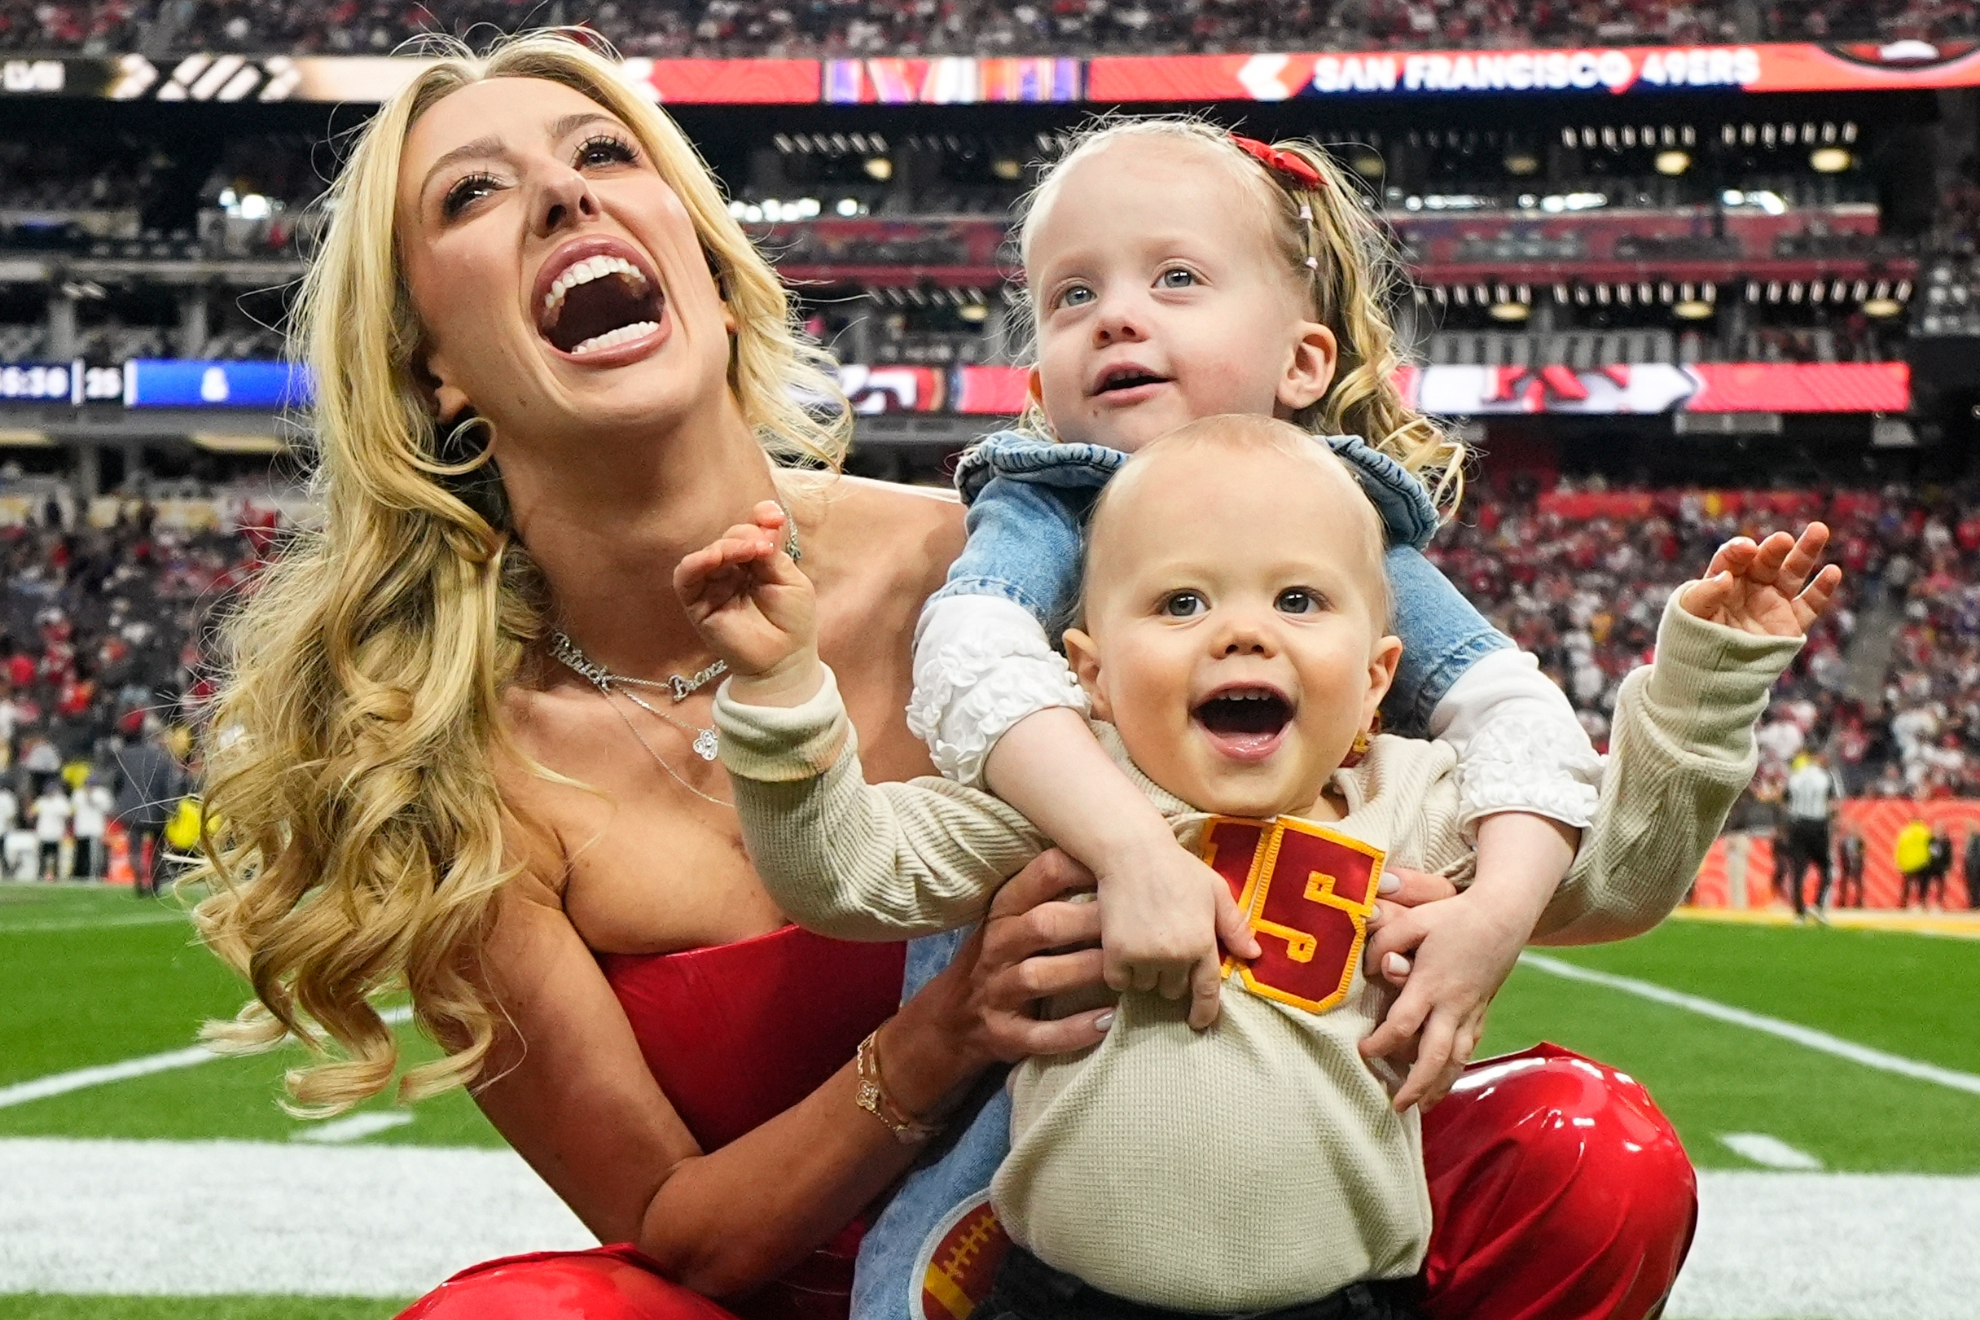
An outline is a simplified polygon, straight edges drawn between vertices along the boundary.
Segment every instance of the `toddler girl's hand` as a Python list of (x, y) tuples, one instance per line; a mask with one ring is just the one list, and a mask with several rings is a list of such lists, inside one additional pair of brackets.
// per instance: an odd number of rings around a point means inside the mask
[(1399, 1112), (1421, 1102), (1427, 1110), (1449, 1090), (1481, 1040), (1489, 1004), (1511, 971), (1532, 929), (1483, 892), (1469, 892), (1407, 908), (1381, 903), (1379, 931), (1371, 931), (1367, 952), (1370, 979), (1378, 974), (1404, 988), (1380, 1024), (1358, 1047), (1364, 1058), (1408, 1059), (1410, 1071), (1393, 1100)]
[(797, 704), (816, 692), (823, 678), (816, 650), (815, 594), (812, 585), (782, 548), (786, 517), (775, 501), (762, 501), (752, 510), (753, 522), (734, 525), (712, 544), (683, 558), (674, 573), (674, 587), (696, 631), (736, 677), (732, 695), (738, 701), (762, 705)]
[(1680, 607), (1696, 617), (1758, 636), (1799, 637), (1825, 611), (1841, 579), (1841, 568), (1831, 564), (1810, 577), (1830, 536), (1826, 525), (1814, 521), (1796, 539), (1785, 532), (1774, 533), (1758, 544), (1743, 536), (1727, 542), (1716, 552), (1704, 579), (1691, 585), (1680, 598)]

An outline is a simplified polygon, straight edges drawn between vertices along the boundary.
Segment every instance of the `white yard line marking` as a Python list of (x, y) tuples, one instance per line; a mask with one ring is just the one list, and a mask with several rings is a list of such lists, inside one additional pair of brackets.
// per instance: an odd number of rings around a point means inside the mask
[(367, 1112), (316, 1124), (297, 1130), (290, 1140), (320, 1144), (342, 1144), (354, 1142), (375, 1134), (413, 1123), (413, 1114), (400, 1112)]
[(183, 913), (138, 913), (105, 918), (53, 920), (10, 924), (0, 921), (0, 934), (38, 933), (88, 930), (100, 928), (174, 924), (190, 924), (189, 918)]
[(1619, 990), (1639, 997), (1768, 1034), (1869, 1067), (1980, 1095), (1980, 1075), (1962, 1072), (1868, 1047), (1804, 1026), (1677, 991), (1652, 983), (1606, 973), (1529, 951), (1521, 954), (1520, 963), (1554, 975)]
[(1771, 1168), (1796, 1171), (1820, 1171), (1823, 1166), (1819, 1159), (1768, 1134), (1756, 1133), (1729, 1133), (1719, 1135), (1720, 1142), (1736, 1153), (1753, 1162)]
[[(0, 1108), (11, 1107), (79, 1090), (163, 1072), (196, 1066), (225, 1057), (202, 1045), (134, 1058), (111, 1064), (82, 1068), (0, 1087)], [(384, 1010), (382, 1016), (388, 1024), (398, 1024), (411, 1020), (411, 1008), (398, 1007)]]
[[(529, 1251), (594, 1247), (597, 1241), (518, 1156), (507, 1150), (277, 1143), (0, 1139), (0, 1293), (199, 1295), (236, 1293), (411, 1297), (432, 1288), (453, 1272), (492, 1257)], [(143, 1225), (110, 1247), (106, 1232), (114, 1225)]]

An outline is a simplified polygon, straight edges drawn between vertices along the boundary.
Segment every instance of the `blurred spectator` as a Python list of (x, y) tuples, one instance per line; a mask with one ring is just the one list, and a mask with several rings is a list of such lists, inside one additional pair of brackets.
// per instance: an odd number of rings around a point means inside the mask
[(1839, 880), (1837, 902), (1838, 906), (1860, 908), (1864, 906), (1863, 881), (1866, 856), (1864, 843), (1859, 829), (1853, 825), (1845, 828), (1838, 845), (1838, 860)]
[(156, 896), (165, 867), (164, 850), (160, 837), (186, 788), (178, 762), (147, 729), (142, 712), (132, 711), (125, 716), (120, 727), (121, 742), (115, 754), (119, 783), (115, 800), (116, 817), (128, 833), (138, 896)]
[(1922, 907), (1924, 901), (1925, 883), (1931, 864), (1932, 831), (1920, 817), (1915, 817), (1899, 830), (1894, 841), (1894, 862), (1902, 878), (1901, 908), (1909, 908), (1915, 892)]
[(75, 844), (69, 873), (73, 879), (103, 879), (106, 871), (105, 837), (110, 816), (115, 808), (114, 795), (93, 772), (72, 794), (72, 830)]
[(39, 848), (37, 870), (40, 880), (52, 882), (60, 878), (60, 846), (66, 838), (71, 809), (68, 793), (58, 777), (50, 777), (31, 808), (35, 833)]
[(1951, 840), (1942, 824), (1932, 830), (1928, 846), (1928, 862), (1921, 895), (1924, 906), (1936, 910), (1943, 910), (1945, 903), (1945, 882), (1953, 862), (1953, 850)]

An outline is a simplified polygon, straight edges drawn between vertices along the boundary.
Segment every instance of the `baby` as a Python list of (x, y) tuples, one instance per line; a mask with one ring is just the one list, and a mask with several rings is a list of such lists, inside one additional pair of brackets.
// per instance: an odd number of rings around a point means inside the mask
[[(1261, 417), (1220, 416), (1192, 423), (1139, 451), (1105, 489), (1092, 515), (1077, 621), (1064, 643), (1107, 753), (1166, 819), (1174, 837), (1226, 881), (1260, 953), (1225, 965), (1216, 1024), (1193, 1030), (1183, 1002), (1128, 992), (1103, 1042), (1080, 1055), (1027, 1060), (1013, 1072), (1011, 1150), (991, 1186), (996, 1211), (1013, 1241), (988, 1312), (1042, 1318), (1138, 1307), (1230, 1315), (1314, 1303), (1354, 1286), (1355, 1315), (1402, 1316), (1431, 1231), (1417, 1111), (1393, 1106), (1395, 1075), (1372, 1072), (1356, 1048), (1385, 1011), (1389, 988), (1364, 978), (1360, 955), (1384, 862), (1461, 874), (1468, 856), (1451, 745), (1369, 733), (1403, 649), (1390, 633), (1381, 518), (1345, 464), (1299, 427)], [(940, 779), (867, 786), (850, 722), (816, 650), (811, 588), (779, 546), (782, 515), (769, 503), (715, 544), (682, 561), (675, 583), (705, 640), (732, 668), (715, 710), (749, 850), (770, 893), (803, 925), (846, 938), (889, 939), (951, 928), (980, 918), (995, 888), (1050, 843), (1025, 816), (993, 796)], [(1752, 770), (1752, 722), (1840, 577), (1831, 567), (1795, 594), (1825, 535), (1818, 524), (1801, 537), (1730, 543), (1666, 608), (1655, 664), (1625, 682), (1596, 817), (1538, 932), (1562, 934), (1630, 867), (1665, 868), (1706, 847)]]

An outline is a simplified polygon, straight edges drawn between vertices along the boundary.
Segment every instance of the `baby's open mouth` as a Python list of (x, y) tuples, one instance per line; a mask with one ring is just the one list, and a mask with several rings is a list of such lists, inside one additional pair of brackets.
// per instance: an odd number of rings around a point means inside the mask
[(656, 286), (631, 262), (615, 255), (597, 255), (575, 262), (555, 279), (539, 310), (538, 329), (557, 349), (577, 357), (657, 333), (665, 302)]
[(1221, 689), (1194, 708), (1192, 716), (1220, 751), (1241, 761), (1262, 759), (1276, 749), (1294, 713), (1293, 704), (1277, 691), (1267, 686), (1233, 686)]
[(1130, 390), (1144, 386), (1166, 383), (1168, 378), (1136, 366), (1112, 367), (1102, 375), (1094, 392), (1098, 395)]

